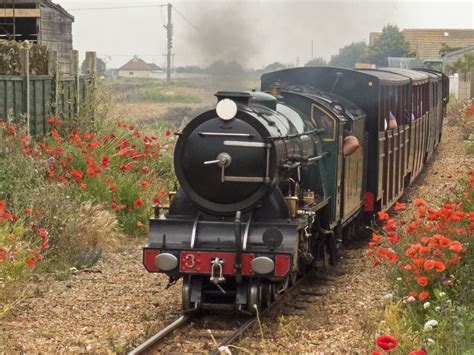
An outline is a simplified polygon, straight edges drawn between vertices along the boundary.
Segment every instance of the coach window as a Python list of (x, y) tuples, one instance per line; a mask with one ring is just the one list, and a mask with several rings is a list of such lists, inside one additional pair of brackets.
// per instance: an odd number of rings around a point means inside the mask
[(312, 107), (311, 119), (313, 123), (319, 128), (323, 128), (325, 130), (322, 134), (323, 141), (335, 141), (336, 135), (336, 118), (330, 113), (324, 109), (313, 104)]

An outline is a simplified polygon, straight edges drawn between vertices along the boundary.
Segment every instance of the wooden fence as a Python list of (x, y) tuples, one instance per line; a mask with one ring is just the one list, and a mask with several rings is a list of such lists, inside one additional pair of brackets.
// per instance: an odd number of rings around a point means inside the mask
[(29, 75), (29, 59), (28, 48), (21, 52), (22, 60), (22, 75), (14, 76), (0, 75), (0, 121), (8, 121), (18, 124), (25, 124), (28, 131), (31, 135), (44, 135), (48, 132), (47, 119), (52, 115), (66, 121), (72, 119), (79, 111), (80, 107), (90, 91), (91, 87), (95, 85), (95, 75), (96, 71), (95, 64), (96, 57), (95, 52), (86, 52), (87, 75), (80, 75), (79, 66), (79, 57), (77, 51), (73, 51), (73, 76), (61, 76), (57, 60), (57, 54), (52, 52), (49, 61), (48, 75)]

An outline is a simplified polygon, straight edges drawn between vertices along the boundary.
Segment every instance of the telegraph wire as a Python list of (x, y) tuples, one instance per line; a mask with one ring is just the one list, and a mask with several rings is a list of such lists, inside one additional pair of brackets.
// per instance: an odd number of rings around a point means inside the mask
[(192, 23), (177, 9), (175, 5), (172, 5), (173, 8), (178, 15), (187, 23), (197, 31), (200, 31), (198, 27), (197, 27)]
[(119, 9), (123, 9), (142, 8), (150, 8), (165, 7), (168, 5), (164, 4), (155, 4), (153, 5), (142, 5), (126, 6), (122, 6), (102, 7), (95, 7), (85, 8), (65, 9), (68, 11), (77, 11), (96, 10), (102, 10)]

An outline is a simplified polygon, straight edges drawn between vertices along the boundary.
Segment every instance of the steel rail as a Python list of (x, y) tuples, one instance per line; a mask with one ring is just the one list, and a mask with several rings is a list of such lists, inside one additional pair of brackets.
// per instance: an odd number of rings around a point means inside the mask
[[(210, 352), (210, 355), (217, 355), (220, 353), (219, 350), (220, 347), (227, 346), (231, 344), (243, 334), (247, 330), (258, 321), (258, 317), (252, 317), (243, 324), (229, 336), (222, 341), (215, 349)], [(291, 294), (297, 290), (299, 285), (309, 277), (312, 274), (309, 272), (302, 277), (298, 280), (285, 292), (277, 299), (272, 302), (268, 307), (259, 312), (259, 317), (262, 317), (278, 306), (280, 304)]]
[(172, 333), (175, 329), (179, 328), (184, 325), (189, 323), (190, 319), (190, 315), (182, 315), (177, 319), (166, 327), (162, 329), (157, 333), (153, 336), (137, 347), (128, 353), (130, 355), (134, 355), (139, 354), (143, 352), (158, 342), (163, 339), (168, 335)]

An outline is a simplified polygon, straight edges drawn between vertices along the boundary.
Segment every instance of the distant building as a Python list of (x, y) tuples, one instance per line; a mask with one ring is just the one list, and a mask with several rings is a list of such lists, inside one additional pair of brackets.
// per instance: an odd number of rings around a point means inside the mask
[(5, 39), (21, 41), (29, 40), (28, 41), (45, 45), (49, 48), (58, 52), (58, 60), (61, 72), (68, 73), (70, 68), (71, 52), (73, 48), (72, 29), (72, 24), (75, 18), (59, 5), (49, 0), (0, 0), (0, 38)]
[(474, 45), (473, 45), (454, 51), (450, 52), (443, 56), (443, 64), (445, 65), (450, 64), (456, 61), (462, 57), (467, 53), (474, 53)]
[[(441, 57), (439, 52), (443, 43), (451, 47), (458, 48), (462, 48), (474, 45), (474, 29), (404, 29), (402, 32), (407, 40), (410, 44), (410, 50), (416, 54), (416, 58), (421, 59), (428, 59), (439, 58)], [(380, 36), (382, 32), (370, 32), (369, 44), (373, 44)]]
[(157, 78), (162, 76), (163, 70), (157, 65), (153, 63), (147, 63), (143, 60), (137, 56), (134, 56), (131, 60), (118, 69), (119, 70), (118, 77), (127, 77), (150, 78)]

